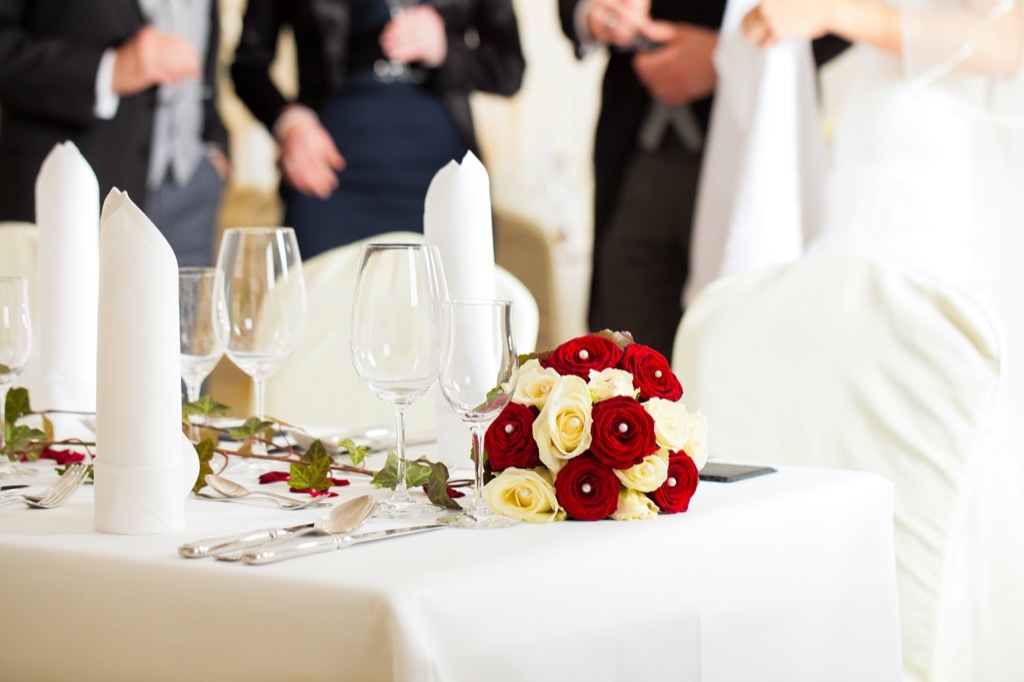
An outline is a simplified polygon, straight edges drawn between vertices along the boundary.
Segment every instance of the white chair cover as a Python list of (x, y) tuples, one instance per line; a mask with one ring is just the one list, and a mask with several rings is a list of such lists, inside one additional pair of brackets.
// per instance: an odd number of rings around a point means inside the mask
[[(685, 388), (687, 409), (701, 409), (711, 424), (711, 456), (718, 460), (848, 468), (880, 473), (896, 483), (895, 529), (905, 668), (911, 679), (944, 680), (938, 662), (943, 649), (986, 634), (953, 617), (971, 579), (963, 555), (980, 545), (1002, 540), (977, 536), (966, 522), (986, 455), (986, 440), (1001, 371), (1001, 336), (985, 308), (953, 288), (928, 277), (851, 254), (817, 252), (791, 264), (715, 282), (693, 301), (680, 326), (672, 362)], [(1001, 597), (998, 591), (974, 606), (994, 606)], [(980, 560), (967, 555), (967, 566)]]

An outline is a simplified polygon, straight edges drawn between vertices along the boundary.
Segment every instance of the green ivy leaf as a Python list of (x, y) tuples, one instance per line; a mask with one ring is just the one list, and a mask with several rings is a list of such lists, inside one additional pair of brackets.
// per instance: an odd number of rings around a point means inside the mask
[(406, 481), (408, 488), (425, 486), (430, 478), (432, 461), (421, 459), (411, 461), (407, 461), (406, 472)]
[[(328, 478), (332, 461), (330, 456), (326, 454), (321, 443), (320, 448), (325, 454), (304, 464), (294, 463), (290, 465), (289, 484), (295, 488), (320, 491), (329, 489), (334, 483)], [(306, 460), (305, 454), (302, 459)]]
[(0, 362), (0, 375), (8, 375), (14, 373), (13, 369), (6, 365)]
[(325, 447), (320, 439), (316, 439), (310, 446), (305, 453), (301, 454), (301, 461), (313, 462), (325, 457), (329, 457)]
[(205, 395), (193, 402), (183, 404), (183, 415), (190, 416), (217, 417), (227, 415), (230, 410), (230, 407), (215, 400), (210, 395)]
[(52, 442), (55, 440), (53, 423), (44, 413), (41, 417), (45, 441)]
[(385, 466), (372, 477), (371, 482), (376, 488), (384, 488), (395, 489), (397, 482), (398, 458), (394, 451), (389, 450)]
[(448, 485), (449, 473), (447, 467), (441, 462), (437, 462), (430, 465), (428, 479), (425, 485), (428, 498), (434, 504), (451, 509), (461, 509), (461, 507), (456, 501), (452, 499), (448, 493)]
[(206, 437), (195, 446), (199, 461), (199, 472), (196, 480), (192, 488), (192, 492), (197, 493), (206, 485), (205, 480), (205, 475), (214, 473), (212, 466), (212, 460), (216, 446), (216, 442), (212, 439)]
[(17, 387), (9, 390), (6, 397), (4, 418), (6, 423), (10, 424), (14, 424), (18, 419), (31, 413), (30, 403), (28, 390), (23, 387)]
[(344, 449), (355, 466), (359, 466), (369, 454), (369, 448), (357, 445), (352, 439), (346, 439), (339, 442), (339, 448)]
[(273, 436), (275, 423), (271, 421), (262, 420), (258, 417), (249, 417), (242, 425), (229, 429), (229, 435), (232, 439), (241, 441), (261, 438), (269, 441)]
[(4, 426), (4, 444), (0, 453), (7, 456), (12, 461), (16, 461), (25, 456), (31, 461), (37, 460), (44, 447), (42, 443), (46, 436), (43, 431), (26, 425), (18, 425), (7, 422)]

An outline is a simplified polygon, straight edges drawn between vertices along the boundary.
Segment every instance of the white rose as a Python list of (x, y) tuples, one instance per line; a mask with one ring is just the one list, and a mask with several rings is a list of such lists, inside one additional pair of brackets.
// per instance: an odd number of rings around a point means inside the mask
[(535, 406), (542, 408), (548, 397), (554, 385), (561, 376), (553, 368), (543, 368), (537, 359), (530, 359), (520, 367), (518, 379), (512, 401), (527, 406)]
[(642, 492), (651, 492), (659, 488), (668, 479), (668, 451), (660, 450), (655, 453), (646, 457), (642, 462), (627, 469), (613, 469), (613, 473), (617, 476), (625, 487)]
[(600, 371), (590, 370), (588, 386), (594, 403), (613, 397), (622, 396), (636, 399), (639, 389), (634, 388), (632, 374), (624, 370), (611, 368)]
[(624, 488), (619, 491), (618, 506), (615, 512), (611, 514), (611, 519), (624, 521), (635, 520), (643, 520), (657, 517), (659, 510), (656, 504), (645, 495), (635, 490)]
[(645, 410), (649, 413), (654, 420), (656, 441), (660, 447), (672, 452), (683, 449), (689, 435), (689, 414), (681, 403), (658, 398), (650, 398), (644, 405)]
[(581, 454), (591, 445), (592, 405), (586, 382), (574, 375), (568, 375), (560, 378), (552, 388), (548, 398), (533, 425), (533, 433), (538, 446), (541, 461), (556, 475), (565, 462)]
[(542, 468), (532, 469), (522, 469), (510, 467), (490, 481), (484, 488), (484, 496), (488, 506), (493, 512), (532, 523), (542, 523), (565, 519), (566, 512), (559, 507), (550, 472)]
[(687, 415), (688, 436), (683, 448), (695, 463), (698, 470), (704, 467), (708, 458), (708, 425), (707, 418), (699, 412)]

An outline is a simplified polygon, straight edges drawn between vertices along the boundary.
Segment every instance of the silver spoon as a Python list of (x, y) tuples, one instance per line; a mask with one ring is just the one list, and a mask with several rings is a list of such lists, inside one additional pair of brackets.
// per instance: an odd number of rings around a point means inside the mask
[(275, 537), (270, 538), (268, 542), (250, 543), (233, 551), (218, 552), (216, 559), (224, 561), (237, 561), (242, 560), (246, 552), (257, 548), (261, 549), (289, 544), (295, 538), (306, 535), (324, 535), (347, 534), (362, 525), (375, 511), (377, 504), (376, 498), (366, 495), (339, 505), (329, 513), (317, 519), (312, 523), (286, 534), (279, 534)]
[(207, 474), (204, 479), (207, 485), (226, 498), (239, 498), (251, 495), (261, 495), (276, 500), (281, 508), (292, 509), (298, 509), (317, 504), (321, 501), (315, 498), (308, 501), (297, 500), (291, 497), (262, 490), (252, 490), (230, 479), (214, 474)]
[(376, 499), (365, 495), (347, 501), (336, 506), (323, 517), (313, 522), (289, 527), (264, 529), (240, 534), (197, 541), (179, 546), (178, 550), (180, 555), (186, 558), (199, 558), (244, 550), (277, 539), (313, 531), (319, 523), (341, 528), (345, 530), (352, 530), (358, 527), (371, 516), (376, 506)]

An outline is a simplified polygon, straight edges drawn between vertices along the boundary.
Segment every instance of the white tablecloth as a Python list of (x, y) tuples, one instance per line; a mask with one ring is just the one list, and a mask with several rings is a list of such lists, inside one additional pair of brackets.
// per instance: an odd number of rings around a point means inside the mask
[[(569, 522), (483, 531), (441, 530), (261, 567), (177, 557), (179, 543), (260, 527), (310, 522), (324, 510), (285, 512), (261, 504), (187, 501), (187, 532), (145, 536), (103, 535), (92, 530), (92, 487), (83, 487), (65, 506), (51, 511), (12, 507), (0, 510), (0, 673), (4, 679), (247, 680), (537, 680), (882, 681), (900, 678), (900, 650), (892, 538), (892, 486), (883, 479), (860, 473), (784, 468), (778, 474), (727, 484), (701, 482), (688, 513), (640, 522)], [(341, 490), (346, 497), (367, 490), (358, 483)], [(371, 520), (366, 529), (395, 523)]]

